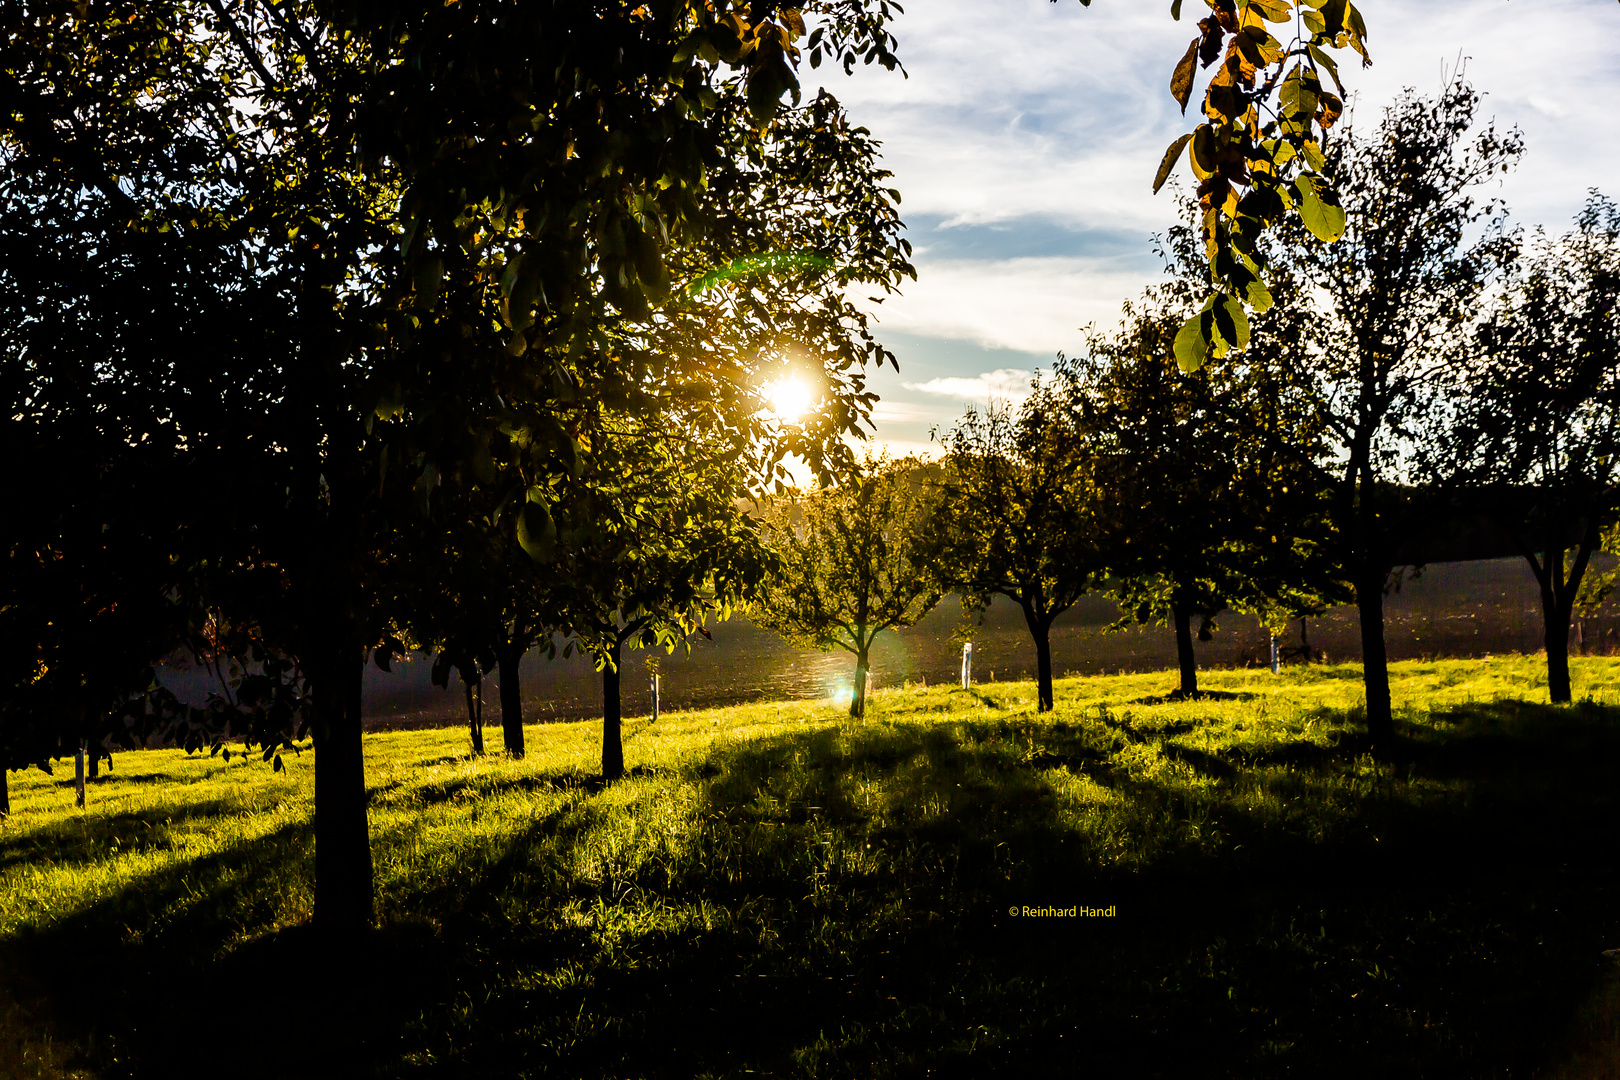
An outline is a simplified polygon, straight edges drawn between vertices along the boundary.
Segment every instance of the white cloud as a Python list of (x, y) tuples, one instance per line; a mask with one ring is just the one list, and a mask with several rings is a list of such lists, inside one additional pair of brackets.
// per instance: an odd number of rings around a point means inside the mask
[[(1156, 278), (1147, 237), (1173, 223), (1177, 207), (1170, 193), (1151, 194), (1150, 180), (1166, 145), (1197, 122), (1181, 115), (1168, 93), (1169, 73), (1196, 31), (1192, 19), (1172, 22), (1163, 3), (1081, 4), (1069, 0), (926, 0), (912, 5), (893, 25), (910, 78), (864, 66), (849, 80), (825, 67), (817, 74), (881, 143), (915, 235), (919, 280), (878, 308), (882, 331), (940, 343), (937, 353), (913, 346), (905, 364), (927, 380), (887, 386), (877, 435), (916, 440), (927, 428), (916, 414), (942, 400), (926, 387), (958, 382), (985, 401), (979, 373), (1022, 360), (984, 350), (1014, 350), (1038, 358), (1082, 348), (1082, 325), (1115, 326), (1120, 304)], [(1592, 186), (1620, 197), (1620, 141), (1603, 135), (1614, 127), (1608, 105), (1620, 94), (1620, 69), (1610, 54), (1620, 31), (1620, 6), (1612, 0), (1357, 0), (1369, 26), (1373, 68), (1342, 62), (1343, 76), (1354, 96), (1352, 117), (1366, 130), (1407, 86), (1432, 95), (1461, 59), (1474, 86), (1485, 95), (1480, 115), (1523, 130), (1529, 149), (1522, 165), (1499, 188), (1518, 222), (1564, 231)], [(1141, 236), (1137, 258), (1101, 258), (1088, 253), (1119, 250)]]
[(1557, 102), (1538, 95), (1531, 95), (1526, 98), (1526, 102), (1537, 111), (1546, 116), (1557, 119), (1563, 118), (1569, 115), (1569, 110)]
[[(871, 66), (848, 80), (824, 67), (817, 75), (882, 143), (909, 216), (937, 216), (949, 225), (998, 223), (1037, 216), (1076, 229), (1153, 232), (1174, 218), (1173, 200), (1150, 193), (1150, 180), (1167, 143), (1196, 123), (1181, 115), (1168, 93), (1169, 72), (1196, 31), (1191, 20), (1171, 21), (1163, 5), (1118, 4), (1083, 7), (1071, 0), (929, 0), (912, 5), (893, 23), (909, 78)], [(1525, 131), (1530, 149), (1522, 170), (1504, 180), (1504, 192), (1518, 219), (1564, 229), (1590, 186), (1619, 187), (1620, 141), (1599, 137), (1613, 126), (1608, 110), (1620, 83), (1610, 48), (1620, 31), (1620, 7), (1611, 0), (1361, 0), (1375, 66), (1362, 69), (1346, 51), (1342, 71), (1365, 127), (1407, 86), (1432, 94), (1461, 58), (1475, 87), (1486, 94), (1483, 114)]]
[(890, 298), (877, 310), (881, 324), (925, 337), (968, 340), (987, 348), (1013, 349), (1045, 356), (1078, 348), (1084, 326), (1093, 322), (1106, 327), (1118, 322), (1121, 300), (1135, 294), (1151, 278), (1113, 259), (1047, 257), (997, 260), (918, 260), (919, 281), (908, 284), (902, 296)]
[[(898, 405), (881, 400), (872, 410), (871, 417), (874, 424), (914, 423), (927, 421), (935, 419), (936, 410), (918, 407), (909, 403)], [(910, 388), (916, 388), (909, 384), (902, 384)]]
[(1013, 369), (997, 369), (971, 378), (953, 377), (937, 378), (920, 383), (903, 383), (907, 389), (968, 402), (982, 402), (991, 400), (1016, 401), (1028, 396), (1032, 371)]
[(995, 223), (1036, 215), (1073, 226), (1159, 228), (1173, 211), (1167, 199), (1153, 200), (1148, 188), (1157, 157), (1145, 161), (1140, 148), (1157, 140), (1162, 146), (1180, 132), (1181, 120), (1166, 90), (1168, 71), (1192, 34), (1190, 23), (1172, 23), (1161, 9), (1083, 8), (1074, 3), (1051, 4), (1045, 0), (929, 0), (912, 6), (894, 25), (909, 78), (864, 68), (853, 79), (824, 76), (825, 83), (884, 144), (885, 162), (895, 173), (908, 215), (939, 215), (950, 225)]

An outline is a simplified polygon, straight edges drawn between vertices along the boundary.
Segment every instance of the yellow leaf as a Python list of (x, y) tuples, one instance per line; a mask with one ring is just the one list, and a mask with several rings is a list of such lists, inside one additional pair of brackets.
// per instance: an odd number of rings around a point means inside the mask
[(1173, 98), (1180, 104), (1183, 116), (1189, 101), (1194, 78), (1197, 54), (1200, 39), (1195, 38), (1174, 70), (1170, 87)]
[(1210, 124), (1202, 124), (1194, 133), (1191, 141), (1189, 160), (1195, 174), (1201, 180), (1205, 180), (1214, 175), (1216, 166), (1217, 156), (1214, 132)]
[(1193, 137), (1192, 133), (1187, 133), (1179, 137), (1167, 148), (1155, 177), (1152, 190), (1155, 194), (1162, 188), (1181, 153), (1183, 149)]

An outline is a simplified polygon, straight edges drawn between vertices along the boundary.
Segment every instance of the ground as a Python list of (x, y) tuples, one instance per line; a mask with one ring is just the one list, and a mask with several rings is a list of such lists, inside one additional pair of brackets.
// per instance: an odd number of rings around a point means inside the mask
[(1056, 712), (1037, 715), (1030, 683), (880, 691), (864, 723), (819, 702), (675, 713), (627, 725), (628, 779), (605, 787), (597, 775), (599, 728), (589, 722), (530, 727), (528, 759), (469, 758), (466, 734), (453, 728), (367, 736), (379, 925), (365, 940), (335, 946), (307, 928), (312, 896), (311, 753), (277, 773), (255, 756), (189, 757), (175, 750), (121, 754), (76, 811), (69, 777), (12, 773), (13, 816), (0, 825), (0, 1076), (801, 1077), (1592, 1077), (1620, 1075), (1620, 984), (1601, 954), (1620, 945), (1620, 862), (1615, 845), (1620, 659), (1575, 660), (1576, 705), (1548, 706), (1540, 657), (1400, 663), (1392, 671), (1402, 739), (1385, 760), (1364, 753), (1357, 666), (1203, 672), (1206, 700), (1164, 701), (1172, 673), (1060, 680)]

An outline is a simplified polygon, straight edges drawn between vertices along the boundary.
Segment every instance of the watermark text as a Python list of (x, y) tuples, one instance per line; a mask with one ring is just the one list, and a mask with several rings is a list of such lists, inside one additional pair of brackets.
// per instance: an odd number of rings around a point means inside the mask
[(1073, 906), (1069, 907), (1027, 906), (1013, 905), (1008, 908), (1008, 916), (1031, 918), (1112, 918), (1116, 916), (1117, 909), (1115, 905), (1104, 907)]

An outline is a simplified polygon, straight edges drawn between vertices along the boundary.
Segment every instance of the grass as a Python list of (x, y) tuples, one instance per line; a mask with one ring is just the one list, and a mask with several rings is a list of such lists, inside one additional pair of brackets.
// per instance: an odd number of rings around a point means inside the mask
[[(628, 779), (601, 785), (595, 724), (531, 727), (526, 761), (468, 758), (465, 733), (451, 729), (371, 735), (366, 741), (380, 929), (342, 948), (312, 936), (311, 754), (277, 774), (253, 758), (205, 759), (166, 750), (123, 754), (76, 811), (70, 779), (13, 773), (13, 816), (0, 827), (0, 1077), (719, 1077), (1367, 1076), (1572, 1078), (1616, 1075), (1620, 986), (1599, 953), (1620, 945), (1615, 766), (1620, 745), (1620, 659), (1573, 660), (1578, 704), (1547, 706), (1542, 660), (1517, 656), (1394, 665), (1402, 743), (1387, 761), (1365, 755), (1357, 666), (1205, 672), (1216, 699), (1163, 703), (1168, 673), (1060, 680), (1057, 711), (1037, 716), (1030, 683), (880, 691), (869, 720), (855, 724), (826, 704), (783, 703), (674, 714), (628, 725)], [(1027, 917), (1024, 908), (1112, 910), (1112, 915)]]

